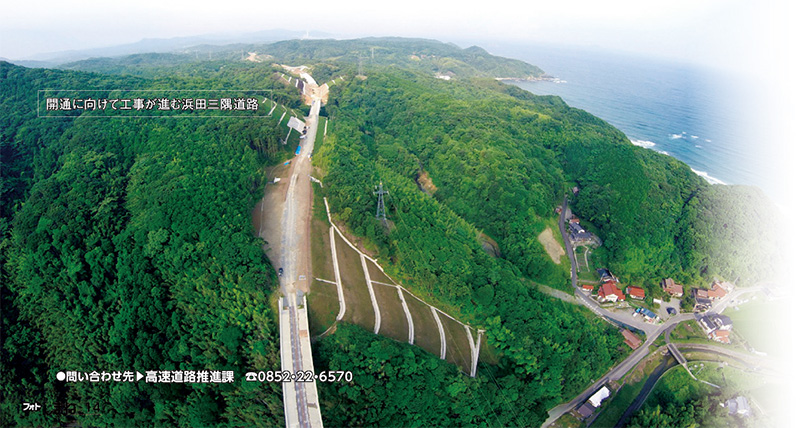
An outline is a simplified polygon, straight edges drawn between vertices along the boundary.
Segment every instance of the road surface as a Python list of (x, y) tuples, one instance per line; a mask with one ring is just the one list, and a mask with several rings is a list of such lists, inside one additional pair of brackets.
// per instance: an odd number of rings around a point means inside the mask
[[(310, 340), (304, 293), (308, 292), (311, 275), (310, 242), (310, 222), (312, 193), (310, 177), (312, 171), (310, 156), (313, 151), (317, 129), (320, 101), (316, 98), (312, 103), (309, 116), (306, 120), (307, 132), (301, 150), (292, 162), (289, 173), (290, 181), (287, 191), (281, 224), (280, 267), (284, 273), (280, 280), (281, 289), (284, 297), (281, 301), (281, 355), (282, 369), (296, 373), (300, 371), (313, 371), (313, 362), (311, 357)], [(283, 383), (284, 407), (287, 427), (322, 427), (317, 390), (315, 382)], [(284, 348), (289, 348), (291, 352), (286, 352)]]

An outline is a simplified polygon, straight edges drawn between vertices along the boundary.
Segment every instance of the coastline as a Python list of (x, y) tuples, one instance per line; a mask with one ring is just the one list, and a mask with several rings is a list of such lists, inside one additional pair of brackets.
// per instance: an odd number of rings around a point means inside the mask
[(545, 74), (541, 76), (529, 76), (524, 78), (514, 77), (495, 77), (494, 79), (498, 81), (509, 82), (536, 82), (545, 81), (555, 83), (567, 83), (566, 81), (554, 76)]
[(695, 174), (705, 179), (709, 184), (716, 185), (727, 185), (729, 184), (717, 178), (712, 176), (707, 172), (698, 170), (693, 167), (687, 162), (673, 156), (666, 151), (655, 149), (656, 143), (646, 140), (635, 139), (628, 137), (629, 140), (633, 145), (656, 151), (659, 153), (672, 157), (688, 165)]
[[(667, 151), (657, 148), (658, 144), (652, 141), (648, 140), (633, 138), (626, 134), (626, 136), (633, 145), (655, 151), (659, 153), (673, 158), (689, 166), (692, 171), (712, 185), (728, 185), (730, 184), (712, 175), (705, 171), (698, 169), (686, 160), (680, 158)], [(567, 83), (567, 82), (551, 75), (545, 74), (538, 77), (530, 76), (526, 78), (496, 77), (495, 80), (512, 84), (523, 82), (538, 82)], [(699, 142), (710, 143), (711, 139), (700, 139), (700, 137), (683, 132), (680, 134), (670, 134), (670, 140), (683, 139), (689, 141), (697, 140)], [(541, 95), (519, 85), (514, 85), (521, 88), (536, 95)], [(621, 131), (623, 131), (618, 126), (611, 124)], [(589, 113), (599, 117), (587, 109)], [(563, 100), (563, 95), (555, 95), (561, 97)], [(580, 108), (572, 105), (569, 107)], [(698, 145), (694, 147), (702, 147)]]

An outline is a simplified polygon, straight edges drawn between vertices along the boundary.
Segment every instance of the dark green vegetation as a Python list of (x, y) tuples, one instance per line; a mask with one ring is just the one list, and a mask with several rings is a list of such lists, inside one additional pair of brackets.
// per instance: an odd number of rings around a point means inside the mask
[[(2, 400), (0, 418), (6, 426), (63, 425), (74, 419), (85, 425), (154, 425), (183, 426), (283, 424), (280, 388), (273, 384), (243, 384), (244, 373), (253, 368), (279, 368), (277, 333), (268, 299), (275, 276), (253, 234), (249, 213), (262, 182), (260, 166), (285, 156), (278, 148), (276, 118), (258, 121), (234, 119), (36, 119), (36, 90), (43, 88), (146, 88), (177, 84), (170, 82), (22, 68), (0, 62), (2, 181), (2, 278)], [(85, 371), (146, 370), (234, 370), (237, 384), (61, 383), (54, 379), (59, 370)], [(64, 416), (34, 412), (22, 415), (21, 402), (38, 402), (51, 412), (58, 403), (70, 403), (93, 412)], [(279, 84), (266, 73), (262, 87)], [(206, 85), (222, 84), (216, 80), (207, 80)]]
[(317, 63), (313, 68), (315, 79), (321, 83), (340, 74), (340, 70), (357, 71), (352, 68), (361, 59), (363, 69), (368, 70), (374, 66), (381, 67), (388, 66), (430, 73), (449, 75), (459, 78), (479, 76), (488, 77), (536, 78), (544, 74), (540, 68), (518, 60), (494, 56), (477, 46), (462, 49), (455, 45), (426, 39), (388, 38), (367, 38), (341, 41), (333, 40), (292, 40), (279, 42), (269, 45), (249, 45), (245, 49), (269, 54), (286, 61), (294, 63)]
[(778, 230), (775, 219), (780, 213), (759, 188), (740, 186), (705, 186), (689, 204), (694, 210), (688, 210), (689, 235), (695, 238), (692, 243), (694, 251), (688, 252), (688, 267), (706, 277), (716, 277), (732, 279), (739, 279), (741, 285), (774, 278), (776, 269), (782, 262), (784, 250), (779, 244)]
[[(462, 78), (479, 76), (485, 77), (534, 78), (544, 74), (540, 68), (518, 60), (493, 56), (478, 46), (462, 49), (454, 45), (426, 39), (391, 38), (392, 37), (348, 40), (288, 40), (265, 45), (233, 45), (222, 47), (198, 46), (181, 53), (142, 54), (116, 58), (96, 58), (63, 65), (66, 69), (149, 76), (161, 76), (165, 71), (183, 78), (189, 78), (219, 73), (242, 81), (252, 77), (241, 73), (242, 69), (251, 69), (246, 62), (240, 60), (242, 51), (268, 55), (267, 63), (273, 61), (291, 65), (310, 65), (316, 81), (321, 84), (335, 77), (355, 73), (360, 57), (363, 69), (388, 66)], [(263, 88), (250, 86), (251, 90)], [(176, 69), (175, 64), (184, 65)]]
[[(563, 178), (555, 156), (537, 144), (519, 144), (526, 130), (501, 114), (484, 111), (495, 102), (509, 102), (509, 97), (486, 88), (475, 97), (467, 86), (453, 86), (415, 75), (388, 72), (336, 86), (328, 107), (333, 128), (314, 159), (325, 172), (325, 189), (333, 212), (357, 234), (367, 237), (395, 277), (403, 278), (413, 289), (471, 324), (486, 327), (489, 343), (503, 355), (497, 368), (497, 377), (516, 379), (511, 390), (522, 398), (519, 410), (537, 415), (535, 419), (513, 420), (512, 424), (535, 424), (543, 421), (546, 409), (573, 395), (624, 355), (619, 334), (611, 327), (577, 307), (545, 296), (521, 281), (523, 273), (546, 281), (567, 281), (566, 275), (557, 270), (536, 238), (562, 191)], [(373, 185), (381, 179), (389, 190), (390, 233), (374, 218)], [(498, 241), (505, 258), (493, 258), (479, 245), (477, 225)], [(415, 182), (423, 167), (439, 189), (431, 196), (421, 190)], [(491, 82), (481, 82), (493, 89), (504, 88)], [(354, 353), (348, 358), (364, 358)]]
[(336, 332), (320, 341), (316, 349), (315, 362), (320, 370), (351, 370), (354, 374), (352, 382), (318, 383), (326, 423), (331, 426), (379, 426), (384, 427), (445, 426), (537, 426), (542, 423), (540, 413), (546, 411), (542, 402), (529, 402), (529, 397), (537, 395), (538, 385), (534, 382), (520, 383), (519, 375), (502, 371), (498, 366), (480, 365), (476, 379), (465, 376), (455, 366), (431, 356), (419, 348), (378, 336), (350, 324), (341, 324)]
[(654, 427), (658, 426), (671, 427), (714, 426), (724, 426), (721, 420), (728, 411), (718, 405), (719, 398), (710, 395), (716, 391), (713, 387), (694, 381), (682, 367), (676, 367), (662, 377), (646, 402), (645, 406), (628, 421), (628, 426), (639, 427)]
[[(331, 199), (350, 224), (379, 243), (383, 239), (378, 227), (370, 220), (373, 200), (369, 198), (368, 183), (391, 179), (393, 173), (406, 180), (394, 192), (415, 192), (417, 185), (459, 216), (500, 243), (500, 253), (526, 275), (542, 283), (559, 287), (567, 272), (553, 264), (535, 238), (543, 229), (546, 220), (565, 192), (565, 182), (577, 182), (580, 192), (572, 198), (576, 214), (594, 224), (605, 244), (592, 255), (596, 266), (608, 266), (625, 282), (643, 284), (653, 292), (661, 278), (673, 277), (684, 283), (703, 283), (715, 277), (740, 280), (740, 285), (770, 278), (780, 255), (768, 218), (776, 210), (758, 189), (741, 186), (710, 186), (684, 164), (668, 156), (633, 146), (618, 130), (582, 111), (567, 107), (559, 98), (535, 96), (513, 87), (486, 80), (471, 80), (471, 86), (439, 81), (418, 74), (387, 71), (333, 87), (329, 110), (336, 128), (333, 145), (340, 151), (339, 164), (358, 163), (364, 158), (375, 165), (361, 172), (357, 170), (346, 180), (363, 185), (359, 188), (336, 187), (332, 192), (343, 195)], [(405, 211), (403, 195), (397, 193), (395, 209)], [(426, 187), (419, 178), (423, 176), (434, 184)], [(430, 257), (414, 257), (414, 264)], [(467, 231), (466, 238), (472, 240), (473, 231)], [(332, 180), (339, 179), (332, 168)]]
[[(695, 366), (693, 370), (698, 378), (720, 386), (720, 389), (696, 381), (680, 366), (673, 368), (663, 375), (641, 409), (633, 415), (626, 425), (632, 427), (718, 427), (723, 426), (746, 427), (754, 427), (775, 426), (764, 417), (753, 403), (753, 396), (749, 391), (763, 385), (763, 381), (758, 375), (746, 372), (731, 366), (726, 366), (713, 362), (690, 361), (689, 366)], [(718, 404), (740, 395), (748, 397), (752, 413), (749, 418), (728, 415), (728, 409)]]
[[(585, 310), (542, 295), (524, 279), (563, 288), (568, 280), (566, 269), (553, 263), (537, 239), (572, 182), (582, 190), (571, 200), (578, 215), (594, 223), (605, 245), (593, 255), (594, 263), (610, 267), (619, 277), (651, 286), (668, 275), (686, 284), (716, 275), (758, 279), (768, 274), (763, 258), (742, 263), (738, 257), (716, 257), (723, 243), (770, 239), (767, 233), (747, 235), (749, 220), (765, 218), (771, 206), (750, 189), (711, 187), (679, 161), (632, 145), (616, 128), (553, 97), (539, 97), (488, 78), (539, 76), (537, 68), (485, 55), (484, 51), (419, 40), (368, 39), (357, 41), (293, 41), (246, 49), (273, 56), (276, 63), (309, 64), (320, 82), (342, 74), (348, 78), (331, 87), (328, 138), (315, 154), (334, 213), (378, 254), (392, 275), (438, 306), (474, 326), (487, 329), (486, 338), (497, 353), (498, 365), (480, 366), (478, 379), (469, 379), (434, 356), (346, 325), (319, 343), (316, 362), (320, 369), (353, 370), (357, 382), (321, 386), (324, 417), (339, 424), (448, 425), (539, 425), (550, 407), (569, 399), (625, 355), (620, 334)], [(76, 417), (83, 424), (238, 425), (283, 424), (278, 385), (139, 385), (83, 384), (66, 387), (53, 380), (56, 370), (230, 369), (241, 379), (247, 368), (278, 368), (275, 322), (266, 298), (272, 287), (271, 270), (250, 230), (249, 213), (262, 182), (259, 167), (283, 158), (274, 121), (225, 120), (35, 119), (36, 90), (49, 88), (170, 89), (225, 88), (272, 89), (275, 101), (298, 108), (298, 91), (275, 79), (273, 64), (240, 61), (240, 46), (215, 51), (214, 61), (201, 61), (192, 54), (163, 54), (83, 61), (68, 68), (122, 75), (117, 77), (68, 71), (32, 70), (1, 64), (2, 202), (3, 396), (104, 405), (102, 415)], [(19, 425), (64, 424), (70, 419), (21, 419), (18, 401), (4, 400), (2, 417)], [(388, 228), (374, 219), (373, 186), (382, 179), (388, 191)], [(498, 251), (487, 254), (478, 236), (497, 241)], [(360, 55), (367, 79), (353, 77)], [(452, 73), (458, 78), (447, 82), (435, 79), (433, 73)], [(750, 195), (745, 207), (739, 194)]]
[[(714, 189), (678, 160), (634, 146), (618, 130), (584, 112), (570, 108), (555, 97), (538, 97), (488, 79), (472, 79), (469, 85), (440, 81), (417, 73), (384, 69), (360, 79), (351, 79), (333, 87), (328, 110), (333, 126), (315, 161), (323, 170), (332, 211), (358, 235), (366, 236), (390, 270), (419, 292), (477, 326), (486, 326), (489, 343), (502, 355), (500, 366), (515, 373), (523, 385), (538, 384), (538, 388), (525, 390), (530, 403), (544, 402), (546, 408), (572, 395), (619, 358), (619, 336), (585, 320), (579, 311), (522, 286), (521, 276), (558, 287), (569, 279), (553, 264), (536, 238), (566, 191), (566, 182), (576, 182), (581, 190), (573, 199), (578, 215), (593, 222), (606, 244), (595, 256), (627, 281), (637, 281), (652, 289), (663, 276), (685, 281), (707, 281), (713, 273), (731, 272), (730, 260), (711, 258), (699, 241), (718, 246), (727, 243), (725, 236), (698, 234), (708, 210), (744, 229), (752, 218), (730, 217), (708, 200), (727, 191)], [(379, 180), (389, 189), (389, 223), (386, 227), (374, 218), (375, 198), (370, 194)], [(487, 255), (476, 238), (480, 230), (498, 242), (501, 258)], [(764, 200), (749, 206), (760, 213), (768, 212), (771, 204)]]

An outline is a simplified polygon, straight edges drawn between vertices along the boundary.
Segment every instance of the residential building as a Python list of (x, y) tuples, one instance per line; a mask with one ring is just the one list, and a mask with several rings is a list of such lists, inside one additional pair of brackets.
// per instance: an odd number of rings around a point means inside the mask
[(727, 400), (726, 405), (728, 409), (729, 415), (738, 415), (744, 417), (749, 417), (751, 413), (751, 410), (747, 400), (744, 396), (738, 396), (738, 397)]
[(647, 308), (639, 307), (635, 310), (635, 314), (640, 314), (644, 317), (646, 321), (650, 322), (654, 322), (658, 320), (658, 316), (653, 312)]
[(672, 278), (667, 278), (662, 281), (662, 289), (667, 293), (672, 296), (679, 298), (683, 296), (683, 286), (679, 284), (676, 284)]
[(702, 317), (698, 319), (698, 322), (706, 334), (710, 334), (713, 330), (723, 330), (728, 331), (732, 329), (732, 321), (729, 316), (713, 313)]
[(708, 294), (708, 290), (696, 288), (692, 288), (692, 293), (695, 299), (695, 304), (694, 311), (703, 311), (708, 310), (711, 306), (712, 302)]
[(609, 269), (603, 268), (601, 268), (596, 270), (596, 271), (601, 278), (601, 281), (604, 282), (611, 280), (617, 281), (616, 277), (613, 276)]
[[(591, 242), (593, 235), (589, 232), (584, 229), (578, 222), (573, 222), (570, 220), (569, 226), (570, 240), (574, 243), (580, 243)], [(576, 218), (572, 220), (577, 220)]]
[(730, 293), (736, 287), (732, 283), (724, 281), (720, 282), (721, 281), (717, 281), (722, 288), (727, 292)]
[(699, 318), (697, 321), (700, 326), (707, 335), (709, 339), (722, 343), (728, 344), (731, 343), (730, 338), (730, 331), (732, 328), (732, 320), (727, 316), (714, 313)]
[(716, 300), (722, 298), (726, 296), (728, 292), (722, 287), (720, 283), (714, 282), (711, 287), (711, 289), (707, 291), (708, 297), (712, 300)]
[(585, 284), (581, 286), (582, 291), (583, 291), (589, 294), (591, 294), (594, 290), (594, 286), (589, 284)]
[(577, 411), (579, 415), (583, 418), (587, 418), (592, 415), (595, 409), (589, 402), (587, 402), (583, 404), (583, 405), (579, 407)]
[(630, 331), (626, 329), (622, 329), (621, 332), (624, 338), (624, 342), (630, 347), (635, 350), (643, 343), (640, 338)]
[(628, 294), (631, 298), (640, 300), (644, 300), (645, 296), (645, 291), (643, 288), (634, 286), (630, 286), (626, 288)]
[(622, 292), (617, 286), (615, 281), (607, 281), (602, 284), (598, 292), (598, 297), (601, 302), (612, 302), (623, 301), (625, 300), (625, 296)]
[(717, 342), (726, 344), (730, 344), (730, 331), (724, 330), (714, 330), (709, 334), (709, 338)]

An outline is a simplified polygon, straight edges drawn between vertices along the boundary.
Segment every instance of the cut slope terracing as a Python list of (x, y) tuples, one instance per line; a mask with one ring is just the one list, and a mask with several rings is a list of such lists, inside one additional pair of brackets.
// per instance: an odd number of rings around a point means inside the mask
[[(466, 373), (471, 373), (477, 356), (478, 332), (418, 298), (387, 275), (376, 261), (362, 252), (346, 238), (336, 226), (332, 224), (328, 212), (329, 235), (334, 238), (325, 240), (313, 239), (314, 246), (328, 241), (335, 257), (315, 259), (315, 264), (312, 269), (316, 278), (312, 285), (309, 296), (312, 323), (325, 322), (325, 324), (310, 326), (314, 332), (329, 331), (339, 320), (357, 324), (365, 329), (398, 341), (415, 344), (425, 350), (458, 366)], [(333, 322), (330, 316), (334, 302), (331, 290), (337, 286), (339, 314)], [(320, 255), (323, 250), (316, 248), (311, 251)], [(321, 233), (322, 226), (315, 227), (316, 233)], [(315, 314), (316, 310), (324, 313)]]

